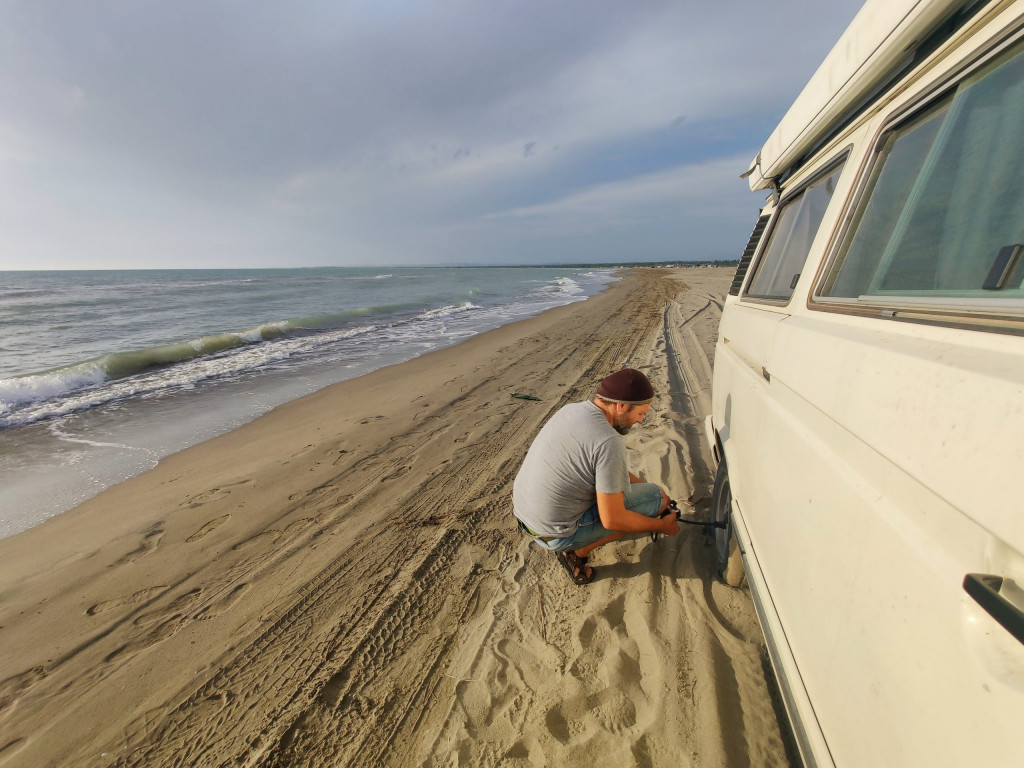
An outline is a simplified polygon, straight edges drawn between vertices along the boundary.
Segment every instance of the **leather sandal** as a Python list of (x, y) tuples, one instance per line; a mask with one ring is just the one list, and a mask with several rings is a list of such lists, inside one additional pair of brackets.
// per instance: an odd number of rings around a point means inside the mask
[(574, 551), (570, 550), (555, 553), (557, 558), (566, 570), (571, 580), (578, 585), (582, 585), (589, 584), (594, 578), (595, 572), (593, 568), (589, 568), (589, 573), (588, 575), (587, 558), (577, 556)]

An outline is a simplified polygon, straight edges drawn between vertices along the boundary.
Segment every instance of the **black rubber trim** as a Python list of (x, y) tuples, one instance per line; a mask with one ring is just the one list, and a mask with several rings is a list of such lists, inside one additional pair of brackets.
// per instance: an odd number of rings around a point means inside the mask
[(992, 575), (969, 573), (964, 576), (963, 588), (989, 615), (1020, 642), (1024, 645), (1024, 613), (1015, 605), (999, 594), (1004, 581), (1003, 577)]
[(982, 286), (986, 290), (998, 290), (1004, 287), (1019, 258), (1021, 253), (1024, 249), (1024, 245), (1016, 244), (1003, 247), (998, 252), (992, 264), (988, 274)]
[(760, 215), (757, 221), (740, 260), (729, 291), (729, 295), (738, 296), (753, 258), (757, 251), (760, 240), (771, 217), (770, 214)]

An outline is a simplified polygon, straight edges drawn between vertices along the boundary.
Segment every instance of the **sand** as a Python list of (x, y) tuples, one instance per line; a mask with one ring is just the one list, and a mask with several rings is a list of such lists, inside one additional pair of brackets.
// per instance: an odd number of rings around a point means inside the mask
[(616, 543), (594, 552), (597, 580), (584, 588), (573, 585), (555, 559), (517, 532), (511, 517), (511, 483), (533, 435), (561, 404), (590, 398), (600, 377), (626, 364), (647, 371), (660, 395), (644, 425), (628, 437), (632, 471), (662, 485), (698, 517), (706, 514), (713, 479), (701, 423), (710, 406), (711, 363), (717, 327), (731, 269), (635, 270), (602, 294), (289, 403), (237, 430), (168, 458), (148, 473), (113, 487), (80, 507), (0, 544), (0, 766), (43, 766), (770, 766), (791, 762), (760, 630), (747, 591), (730, 589), (713, 579), (712, 548), (701, 528), (688, 526), (676, 537)]

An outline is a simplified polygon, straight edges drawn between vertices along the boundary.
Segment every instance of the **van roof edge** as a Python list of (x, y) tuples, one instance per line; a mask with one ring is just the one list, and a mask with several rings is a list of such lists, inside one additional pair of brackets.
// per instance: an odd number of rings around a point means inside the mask
[(831, 131), (833, 127), (907, 61), (908, 52), (957, 12), (974, 5), (982, 5), (976, 0), (867, 0), (766, 141), (746, 174), (752, 191), (765, 190), (796, 161)]

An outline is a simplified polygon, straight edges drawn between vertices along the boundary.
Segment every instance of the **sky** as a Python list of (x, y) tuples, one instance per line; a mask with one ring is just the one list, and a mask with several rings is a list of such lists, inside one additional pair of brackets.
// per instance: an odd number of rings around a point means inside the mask
[(715, 4), (706, 0), (562, 0), (308, 1), (230, 0), (0, 0), (0, 269), (240, 268), (302, 266), (601, 263), (739, 258), (764, 197), (738, 178), (862, 4), (859, 0), (734, 0)]

